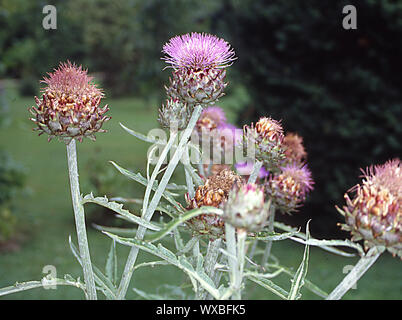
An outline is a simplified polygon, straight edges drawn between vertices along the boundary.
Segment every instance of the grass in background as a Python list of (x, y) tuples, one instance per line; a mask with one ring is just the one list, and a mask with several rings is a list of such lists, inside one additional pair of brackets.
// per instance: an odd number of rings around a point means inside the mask
[[(27, 185), (32, 192), (29, 197), (19, 199), (16, 213), (27, 239), (18, 252), (0, 253), (0, 287), (9, 286), (17, 281), (40, 280), (44, 275), (41, 270), (47, 265), (54, 265), (57, 269), (57, 274), (60, 278), (66, 273), (82, 278), (82, 271), (69, 249), (68, 236), (71, 234), (75, 240), (75, 229), (67, 174), (66, 147), (57, 141), (47, 142), (45, 136), (38, 137), (32, 130), (33, 124), (29, 119), (28, 109), (34, 102), (32, 98), (21, 98), (14, 96), (10, 101), (11, 119), (9, 126), (0, 130), (0, 146), (10, 152), (16, 161), (21, 162), (28, 171)], [(88, 178), (83, 168), (95, 154), (99, 161), (104, 161), (105, 168), (110, 165), (107, 161), (112, 160), (124, 167), (145, 173), (147, 144), (129, 135), (119, 126), (119, 122), (146, 135), (150, 129), (159, 127), (156, 120), (158, 103), (152, 99), (147, 101), (135, 98), (105, 99), (110, 106), (110, 114), (113, 118), (104, 126), (110, 132), (97, 135), (97, 143), (86, 140), (82, 143), (78, 143), (78, 158), (81, 182)], [(352, 290), (344, 297), (348, 299), (402, 299), (402, 278), (401, 261), (385, 253), (359, 282), (356, 290)], [(339, 257), (316, 248), (312, 248), (308, 274), (308, 278), (329, 293), (344, 276), (342, 271), (346, 265), (353, 265), (358, 260)], [(170, 266), (140, 269), (134, 273), (131, 285), (149, 293), (157, 293), (158, 287), (164, 284), (182, 283), (186, 278), (181, 271)], [(56, 290), (36, 289), (4, 297), (0, 299), (80, 299), (84, 297), (79, 289), (67, 287), (61, 287)], [(283, 264), (296, 270), (302, 258), (304, 247), (290, 241), (274, 242), (273, 253)], [(92, 259), (94, 264), (103, 269), (111, 240), (91, 227), (88, 234)], [(233, 96), (224, 97), (221, 104), (227, 112), (228, 121), (234, 121), (236, 111), (246, 99), (244, 92), (236, 91)], [(271, 299), (276, 298), (272, 294), (249, 283), (249, 294), (244, 298), (255, 299)], [(118, 244), (119, 270), (122, 271), (129, 249)], [(290, 285), (289, 278), (281, 276), (274, 280), (287, 289)], [(142, 197), (144, 188), (136, 184), (133, 197)], [(142, 252), (138, 262), (153, 258)], [(315, 300), (315, 296), (304, 290), (304, 298)], [(139, 298), (130, 289), (127, 298)], [(86, 193), (92, 190), (81, 190)]]

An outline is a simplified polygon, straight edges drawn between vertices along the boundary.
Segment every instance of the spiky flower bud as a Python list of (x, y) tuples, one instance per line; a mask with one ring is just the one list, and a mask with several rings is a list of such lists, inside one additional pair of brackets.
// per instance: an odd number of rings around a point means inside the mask
[(237, 228), (241, 228), (253, 232), (258, 232), (265, 226), (269, 212), (269, 208), (264, 202), (264, 190), (255, 184), (246, 184), (239, 187), (235, 188), (229, 193), (229, 197), (224, 207), (224, 213), (223, 218), (225, 222), (230, 224)]
[(271, 175), (265, 186), (266, 193), (272, 200), (276, 208), (285, 213), (290, 213), (296, 211), (297, 208), (300, 207), (305, 200), (307, 193), (313, 189), (312, 186), (314, 183), (311, 177), (311, 173), (306, 165), (293, 163), (294, 164), (289, 164), (281, 168), (281, 173)]
[(34, 130), (39, 131), (39, 135), (46, 133), (49, 137), (49, 141), (56, 137), (68, 144), (73, 138), (81, 141), (85, 137), (95, 140), (95, 132), (106, 132), (101, 129), (104, 122), (111, 118), (103, 115), (109, 110), (107, 104), (104, 108), (99, 108), (100, 102), (104, 95), (101, 90), (92, 83), (92, 77), (87, 75), (87, 71), (68, 61), (67, 63), (60, 63), (59, 67), (52, 73), (48, 73), (49, 77), (41, 81), (47, 85), (42, 91), (42, 99), (34, 98), (38, 107), (31, 107), (30, 112), (35, 116), (31, 120), (35, 122), (38, 126)]
[(187, 126), (192, 113), (192, 108), (189, 108), (186, 103), (184, 103), (179, 100), (174, 100), (170, 99), (172, 100), (167, 100), (166, 105), (162, 105), (162, 106), (159, 110), (159, 115), (158, 120), (160, 124), (163, 128), (171, 128), (169, 129), (175, 128), (178, 130), (184, 130)]
[(284, 136), (282, 127), (279, 122), (271, 118), (263, 117), (255, 125), (251, 124), (251, 126), (244, 126), (243, 133), (244, 150), (247, 150), (250, 146), (255, 148), (255, 158), (263, 162), (265, 167), (272, 172), (278, 171), (278, 169), (282, 161), (285, 157), (283, 147), (283, 142)]
[[(205, 206), (213, 206), (221, 209), (228, 198), (229, 192), (234, 185), (240, 186), (241, 182), (241, 178), (230, 170), (224, 169), (217, 174), (212, 176), (207, 179), (204, 185), (198, 187), (193, 199), (188, 199), (188, 194), (186, 195), (187, 207), (188, 210)], [(212, 237), (221, 237), (224, 233), (224, 222), (222, 218), (215, 214), (202, 214), (190, 220), (189, 219), (188, 224), (195, 233), (208, 235)]]
[(355, 193), (351, 200), (347, 193), (345, 194), (346, 204), (341, 211), (338, 207), (338, 211), (345, 216), (346, 224), (341, 226), (343, 229), (351, 232), (354, 240), (364, 239), (365, 247), (368, 248), (375, 246), (384, 246), (394, 255), (398, 255), (402, 260), (402, 171), (401, 162), (398, 158), (387, 162), (384, 164), (368, 168), (364, 174), (362, 183), (357, 185), (350, 190)]
[(170, 98), (183, 100), (189, 104), (211, 104), (221, 97), (226, 86), (225, 79), (226, 73), (225, 69), (235, 59), (233, 50), (227, 42), (215, 36), (203, 33), (193, 33), (175, 37), (163, 46), (163, 52), (167, 55), (163, 58), (174, 70), (170, 79), (170, 85), (166, 88), (167, 94)]
[(286, 158), (286, 160), (285, 161), (289, 163), (296, 162), (300, 163), (306, 160), (307, 156), (307, 154), (303, 145), (303, 138), (294, 133), (293, 133), (288, 132), (285, 136), (283, 142), (283, 147)]

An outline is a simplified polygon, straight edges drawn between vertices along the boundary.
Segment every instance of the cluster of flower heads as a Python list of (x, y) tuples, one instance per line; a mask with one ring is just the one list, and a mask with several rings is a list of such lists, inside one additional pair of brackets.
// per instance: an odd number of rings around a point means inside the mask
[(354, 241), (364, 239), (365, 247), (368, 248), (375, 246), (384, 246), (394, 255), (398, 255), (402, 260), (402, 165), (400, 159), (395, 159), (389, 161), (384, 164), (370, 167), (365, 170), (361, 184), (358, 184), (349, 191), (354, 193), (351, 199), (348, 193), (345, 194), (346, 204), (341, 211), (338, 207), (338, 211), (345, 216), (346, 224), (342, 225), (343, 229), (351, 232)]
[(88, 76), (87, 71), (69, 61), (65, 63), (60, 63), (59, 67), (41, 81), (47, 85), (42, 90), (42, 99), (35, 97), (37, 107), (30, 107), (30, 112), (34, 117), (30, 119), (35, 122), (37, 126), (34, 130), (39, 131), (39, 135), (44, 133), (48, 134), (49, 142), (54, 136), (67, 143), (74, 139), (81, 141), (85, 137), (95, 140), (95, 132), (105, 132), (101, 128), (104, 122), (111, 118), (104, 115), (108, 110), (108, 106), (100, 108), (100, 102), (104, 95), (101, 89), (97, 88), (92, 82), (92, 77)]

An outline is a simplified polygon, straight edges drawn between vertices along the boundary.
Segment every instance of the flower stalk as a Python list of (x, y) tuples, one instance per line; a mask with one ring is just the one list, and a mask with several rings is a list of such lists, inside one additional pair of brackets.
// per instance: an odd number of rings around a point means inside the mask
[(328, 296), (325, 300), (340, 300), (357, 282), (369, 269), (376, 261), (384, 251), (386, 249), (383, 247), (372, 247), (366, 255), (362, 257), (354, 267), (342, 281)]
[[(143, 218), (149, 222), (152, 217), (154, 212), (173, 173), (187, 147), (189, 138), (202, 111), (202, 105), (197, 105), (194, 109), (193, 113), (187, 127), (184, 131), (178, 146), (169, 164), (147, 209), (143, 214)], [(118, 290), (117, 297), (118, 300), (124, 299), (134, 270), (134, 266), (137, 258), (139, 249), (136, 247), (132, 247), (129, 254)], [(144, 238), (146, 231), (145, 227), (140, 226), (137, 231), (136, 238), (141, 240)]]
[(79, 184), (77, 162), (76, 144), (75, 139), (72, 139), (68, 145), (67, 143), (67, 150), (68, 168), (72, 200), (77, 234), (80, 256), (81, 256), (84, 276), (85, 284), (87, 291), (88, 300), (97, 300), (96, 290), (89, 249), (85, 221), (84, 208), (81, 199)]
[[(268, 226), (269, 224), (268, 230), (269, 232), (273, 232), (274, 231), (275, 213), (275, 207), (271, 202), (270, 206), (269, 210), (270, 210), (268, 221)], [(262, 260), (261, 265), (264, 266), (267, 264), (271, 251), (272, 245), (272, 240), (269, 240), (266, 245)]]

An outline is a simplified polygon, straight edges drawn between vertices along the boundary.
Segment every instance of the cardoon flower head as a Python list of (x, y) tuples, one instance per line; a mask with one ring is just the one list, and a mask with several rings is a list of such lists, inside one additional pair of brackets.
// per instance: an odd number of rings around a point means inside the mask
[(223, 91), (227, 85), (224, 81), (226, 74), (225, 68), (228, 67), (235, 58), (235, 54), (233, 50), (227, 42), (215, 36), (203, 33), (192, 33), (174, 37), (167, 43), (163, 46), (163, 52), (167, 55), (161, 59), (166, 61), (169, 67), (173, 68), (174, 70), (170, 79), (170, 85), (166, 87), (167, 95), (171, 98), (178, 99), (191, 104), (201, 104), (205, 105), (213, 103), (225, 93)]
[[(187, 208), (189, 210), (206, 206), (212, 206), (222, 208), (228, 197), (230, 191), (234, 185), (240, 186), (241, 182), (241, 178), (232, 171), (227, 169), (224, 169), (206, 180), (205, 184), (198, 187), (193, 199), (190, 199), (186, 194)], [(224, 233), (224, 222), (222, 218), (215, 214), (202, 214), (190, 220), (189, 219), (188, 224), (195, 233), (208, 235), (211, 237), (221, 237)]]
[(255, 148), (255, 156), (257, 160), (262, 161), (265, 167), (272, 172), (278, 171), (279, 166), (284, 158), (283, 141), (284, 138), (282, 126), (279, 122), (271, 118), (263, 117), (255, 125), (248, 126), (244, 126), (243, 131), (243, 137), (244, 149), (247, 150), (250, 145)]
[(350, 191), (354, 192), (352, 200), (347, 193), (345, 194), (346, 204), (342, 210), (338, 208), (336, 209), (345, 216), (346, 224), (342, 225), (342, 229), (352, 232), (353, 240), (364, 239), (365, 246), (367, 249), (373, 246), (385, 246), (393, 255), (397, 255), (402, 258), (402, 168), (400, 159), (394, 159), (382, 165), (373, 166), (365, 170), (362, 183), (353, 187)]
[(298, 162), (300, 163), (306, 159), (307, 155), (307, 154), (303, 145), (303, 138), (294, 133), (287, 133), (284, 138), (283, 143), (284, 152), (286, 157), (285, 161), (290, 162)]
[(179, 69), (185, 69), (200, 70), (220, 68), (224, 68), (228, 66), (236, 59), (234, 51), (226, 41), (210, 34), (192, 32), (194, 33), (174, 37), (167, 43), (163, 47), (163, 51), (167, 56), (163, 58), (172, 68)]
[(92, 83), (92, 77), (88, 76), (87, 71), (68, 61), (67, 63), (60, 63), (59, 67), (42, 80), (47, 85), (42, 90), (42, 99), (34, 98), (38, 107), (31, 107), (30, 112), (35, 116), (31, 120), (35, 122), (38, 126), (34, 130), (39, 131), (39, 135), (46, 133), (49, 137), (49, 142), (52, 138), (57, 137), (68, 144), (74, 138), (80, 141), (85, 137), (95, 140), (95, 132), (106, 132), (101, 129), (104, 122), (111, 118), (103, 115), (109, 110), (107, 104), (104, 108), (99, 108), (100, 102), (104, 95), (101, 90)]
[(275, 206), (284, 213), (290, 213), (294, 211), (303, 204), (306, 198), (306, 196), (313, 188), (314, 181), (312, 180), (311, 173), (307, 166), (302, 164), (293, 163), (280, 168), (282, 173), (271, 175), (265, 186), (265, 190), (267, 194), (272, 200)]
[(265, 226), (269, 212), (269, 208), (264, 202), (264, 189), (254, 184), (246, 184), (239, 187), (235, 187), (229, 194), (229, 198), (224, 207), (224, 213), (223, 218), (225, 222), (230, 224), (237, 228), (241, 228), (253, 232), (258, 232)]
[(186, 128), (191, 117), (192, 111), (186, 104), (178, 100), (170, 100), (172, 99), (166, 101), (166, 104), (162, 106), (159, 110), (159, 115), (158, 120), (161, 126), (165, 128), (180, 130), (184, 130)]

